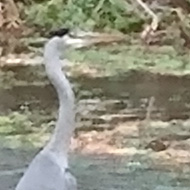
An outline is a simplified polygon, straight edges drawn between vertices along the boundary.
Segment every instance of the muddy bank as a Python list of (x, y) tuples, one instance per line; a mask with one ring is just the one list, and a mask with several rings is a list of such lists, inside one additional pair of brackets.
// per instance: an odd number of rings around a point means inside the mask
[[(189, 118), (190, 112), (190, 88), (189, 90), (190, 79), (189, 75), (185, 76), (167, 75), (153, 73), (141, 71), (129, 71), (129, 72), (118, 76), (104, 77), (91, 77), (88, 75), (83, 75), (79, 74), (77, 75), (70, 73), (70, 79), (74, 85), (74, 89), (77, 97), (78, 102), (82, 99), (90, 99), (90, 100), (98, 98), (102, 101), (106, 100), (110, 100), (110, 105), (109, 109), (105, 110), (108, 114), (111, 108), (112, 113), (124, 110), (125, 115), (126, 114), (134, 116), (132, 119), (142, 119), (145, 117), (149, 100), (152, 95), (155, 99), (154, 108), (152, 112), (152, 118), (155, 119), (167, 120), (176, 119), (185, 119)], [(22, 66), (10, 67), (6, 66), (6, 67), (1, 68), (1, 76), (0, 105), (0, 109), (1, 115), (9, 110), (19, 110), (21, 105), (27, 105), (31, 110), (44, 110), (48, 112), (57, 108), (57, 98), (54, 89), (47, 79), (42, 66)], [(119, 100), (115, 103), (113, 100)]]

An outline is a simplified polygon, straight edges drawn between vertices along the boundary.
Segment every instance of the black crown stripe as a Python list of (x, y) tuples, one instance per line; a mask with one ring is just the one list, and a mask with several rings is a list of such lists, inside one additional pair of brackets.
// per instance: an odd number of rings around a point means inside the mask
[(60, 28), (62, 29), (51, 31), (49, 34), (49, 36), (50, 38), (55, 36), (62, 37), (70, 32), (69, 28)]

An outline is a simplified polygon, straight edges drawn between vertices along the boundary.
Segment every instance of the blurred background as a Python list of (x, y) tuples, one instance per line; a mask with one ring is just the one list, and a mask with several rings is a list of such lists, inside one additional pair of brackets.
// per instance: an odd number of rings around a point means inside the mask
[(1, 0), (0, 5), (0, 140), (0, 190), (8, 189), (13, 190), (17, 182), (34, 156), (46, 143), (52, 133), (57, 115), (58, 103), (56, 94), (45, 73), (43, 63), (43, 46), (49, 31), (62, 27), (69, 27), (76, 33), (80, 33), (84, 37), (90, 35), (96, 37), (97, 45), (78, 50), (69, 49), (65, 51), (66, 64), (64, 69), (72, 84), (76, 95), (76, 129), (71, 145), (71, 168), (78, 180), (80, 190), (110, 189), (163, 190), (188, 190), (190, 185), (190, 90), (190, 58), (189, 54), (190, 40), (190, 0), (63, 0)]

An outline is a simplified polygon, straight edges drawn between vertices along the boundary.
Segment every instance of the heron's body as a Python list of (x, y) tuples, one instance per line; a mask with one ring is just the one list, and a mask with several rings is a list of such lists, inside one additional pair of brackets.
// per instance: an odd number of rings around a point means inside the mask
[(61, 65), (59, 57), (60, 48), (61, 44), (61, 37), (54, 37), (46, 44), (44, 52), (45, 66), (48, 77), (54, 86), (57, 92), (59, 100), (59, 114), (54, 133), (50, 141), (46, 146), (34, 159), (16, 187), (16, 190), (77, 190), (76, 181), (69, 171), (68, 166), (68, 152), (70, 141), (74, 128), (74, 120), (75, 116), (74, 109), (74, 97), (73, 92), (69, 83), (61, 69)]
[(58, 160), (57, 155), (52, 152), (45, 151), (41, 151), (35, 158), (30, 165), (28, 169), (18, 185), (16, 189), (17, 190), (76, 190), (77, 188), (76, 180), (75, 179), (66, 167), (64, 167), (61, 160), (62, 159)]

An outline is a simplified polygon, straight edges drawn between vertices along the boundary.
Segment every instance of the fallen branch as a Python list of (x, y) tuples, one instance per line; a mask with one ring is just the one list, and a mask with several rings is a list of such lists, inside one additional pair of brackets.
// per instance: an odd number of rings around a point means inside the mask
[(148, 7), (148, 5), (141, 0), (136, 0), (136, 1), (145, 11), (148, 15), (152, 17), (152, 21), (150, 25), (146, 26), (146, 27), (141, 34), (141, 38), (145, 41), (147, 41), (147, 40), (149, 37), (150, 36), (154, 35), (154, 33), (157, 29), (159, 25), (159, 19), (157, 15)]

